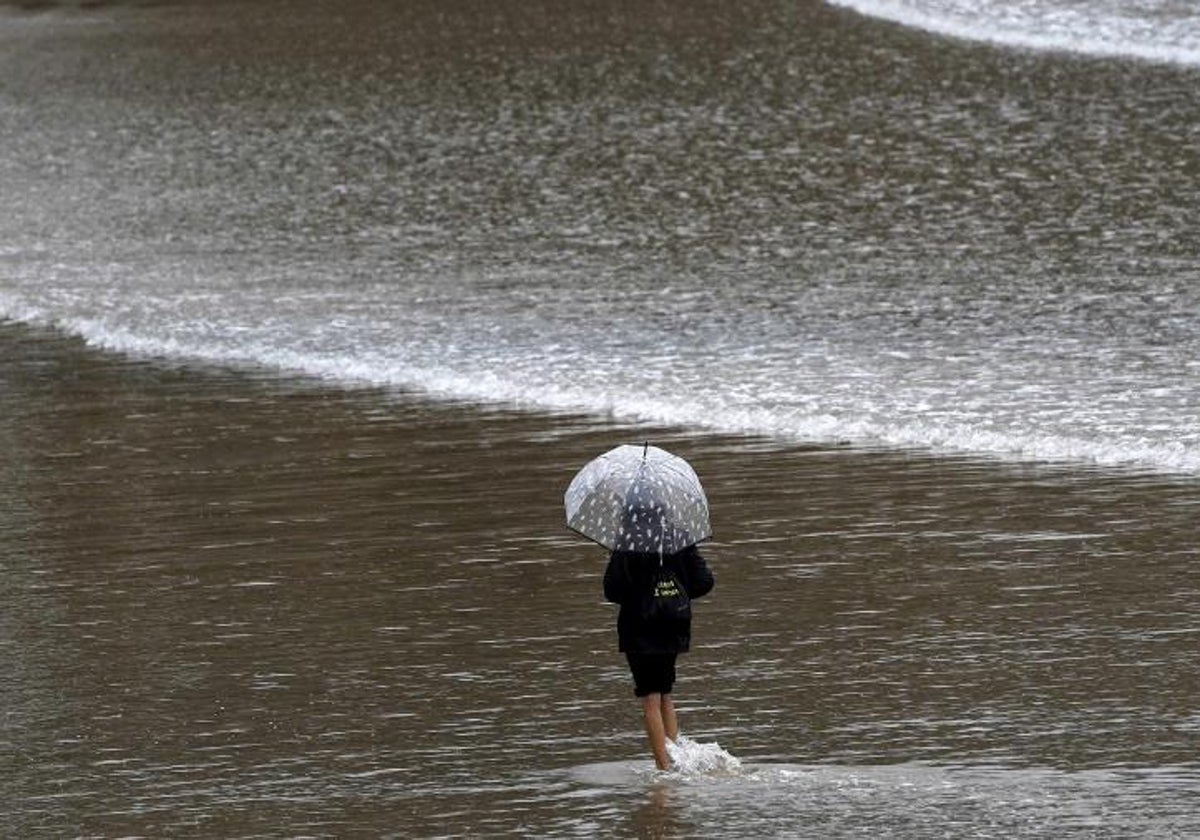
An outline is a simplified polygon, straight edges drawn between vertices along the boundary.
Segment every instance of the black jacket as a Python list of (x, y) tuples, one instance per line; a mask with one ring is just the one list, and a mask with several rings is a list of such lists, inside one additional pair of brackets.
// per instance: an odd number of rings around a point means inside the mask
[[(659, 555), (616, 551), (611, 554), (604, 579), (604, 592), (606, 599), (620, 605), (617, 624), (619, 647), (621, 652), (666, 654), (686, 652), (690, 646), (690, 618), (668, 621), (647, 621), (642, 615), (643, 600), (652, 587), (660, 562)], [(661, 558), (663, 565), (675, 573), (690, 599), (697, 599), (711, 591), (714, 585), (713, 576), (700, 552), (694, 546)]]

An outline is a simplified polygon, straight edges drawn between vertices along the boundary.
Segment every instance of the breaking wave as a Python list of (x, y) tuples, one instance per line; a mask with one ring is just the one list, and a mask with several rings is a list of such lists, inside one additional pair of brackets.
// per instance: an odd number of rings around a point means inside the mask
[(827, 0), (832, 5), (847, 8), (862, 14), (944, 36), (1036, 51), (1059, 51), (1102, 57), (1126, 58), (1188, 66), (1200, 66), (1200, 11), (1164, 2), (1072, 4), (1045, 2), (1013, 4), (986, 0)]

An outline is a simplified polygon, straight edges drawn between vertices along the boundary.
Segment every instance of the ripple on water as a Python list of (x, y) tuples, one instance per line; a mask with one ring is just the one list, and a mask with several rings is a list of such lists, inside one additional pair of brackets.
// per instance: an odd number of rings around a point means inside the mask
[[(566, 770), (567, 784), (559, 794), (566, 809), (606, 795), (624, 794), (640, 804), (624, 818), (649, 825), (700, 825), (723, 836), (752, 837), (819, 829), (823, 836), (866, 836), (877, 833), (890, 837), (964, 836), (987, 837), (1026, 836), (1144, 836), (1159, 826), (1175, 837), (1200, 829), (1200, 820), (1191, 803), (1200, 792), (1200, 768), (1192, 766), (1071, 772), (1049, 769), (977, 765), (945, 766), (915, 763), (868, 766), (791, 764), (745, 761), (738, 770), (704, 774), (657, 773), (649, 762), (626, 761), (583, 765)], [(602, 818), (599, 814), (578, 814), (564, 820), (560, 828)]]

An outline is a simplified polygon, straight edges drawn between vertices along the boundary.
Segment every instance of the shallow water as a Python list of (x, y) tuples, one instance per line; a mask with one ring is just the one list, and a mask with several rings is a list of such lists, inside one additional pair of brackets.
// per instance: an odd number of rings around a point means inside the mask
[(799, 765), (747, 765), (739, 775), (692, 779), (647, 778), (646, 769), (625, 762), (582, 767), (572, 773), (572, 784), (564, 797), (625, 791), (633, 804), (611, 827), (634, 836), (795, 836), (862, 837), (883, 831), (887, 836), (1094, 837), (1151, 836), (1185, 836), (1193, 820), (1187, 800), (1197, 783), (1195, 769), (1169, 770), (1159, 773), (1097, 771), (1068, 773), (1042, 768), (944, 767), (910, 764), (875, 766)]
[[(95, 355), (76, 342), (10, 325), (0, 328), (4, 515), (0, 516), (3, 716), (0, 793), (11, 836), (648, 836), (1089, 836), (1187, 836), (1199, 831), (1196, 682), (1195, 484), (1153, 477), (812, 448), (414, 401), (371, 390), (349, 391), (227, 371), (196, 372)], [(684, 729), (700, 742), (718, 742), (745, 764), (740, 775), (663, 778), (650, 772), (634, 701), (599, 585), (604, 556), (562, 526), (561, 494), (574, 469), (615, 440), (649, 437), (690, 458), (707, 485), (719, 539), (706, 549), (719, 581), (713, 597), (697, 604), (696, 646), (682, 663), (678, 697)]]

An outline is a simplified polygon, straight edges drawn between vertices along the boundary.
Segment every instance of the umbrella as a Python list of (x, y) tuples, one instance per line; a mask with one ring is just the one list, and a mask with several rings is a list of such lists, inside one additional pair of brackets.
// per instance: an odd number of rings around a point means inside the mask
[(711, 537), (708, 502), (694, 469), (683, 459), (655, 446), (644, 444), (618, 446), (589, 462), (574, 477), (564, 496), (568, 527), (609, 549), (643, 553), (672, 554)]

